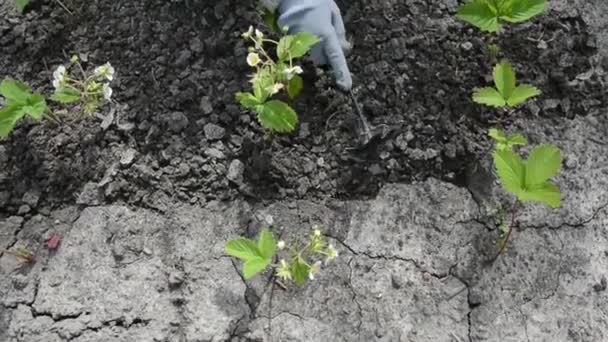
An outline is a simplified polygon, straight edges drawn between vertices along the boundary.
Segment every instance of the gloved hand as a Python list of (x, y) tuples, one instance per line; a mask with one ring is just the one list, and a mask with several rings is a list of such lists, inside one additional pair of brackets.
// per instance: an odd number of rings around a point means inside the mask
[(332, 67), (338, 87), (345, 91), (349, 91), (352, 87), (352, 78), (344, 54), (350, 50), (350, 45), (346, 39), (344, 26), (341, 14), (339, 8), (333, 0), (281, 0), (278, 8), (279, 12), (278, 22), (280, 27), (288, 26), (290, 33), (308, 32), (321, 38), (321, 42), (315, 45), (311, 50), (310, 55), (313, 62), (318, 65), (323, 65), (328, 64)]

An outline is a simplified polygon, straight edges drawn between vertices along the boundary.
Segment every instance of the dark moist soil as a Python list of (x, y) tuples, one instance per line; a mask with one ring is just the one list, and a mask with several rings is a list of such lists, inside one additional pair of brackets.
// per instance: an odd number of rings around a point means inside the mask
[[(252, 114), (240, 109), (234, 99), (234, 93), (247, 88), (246, 47), (238, 36), (250, 25), (260, 23), (252, 2), (245, 5), (239, 0), (209, 1), (201, 0), (67, 1), (75, 15), (69, 15), (52, 0), (36, 1), (24, 16), (18, 16), (8, 4), (0, 5), (0, 75), (22, 79), (49, 95), (52, 70), (74, 53), (86, 54), (92, 66), (109, 61), (116, 67), (115, 105), (104, 109), (103, 116), (113, 111), (117, 120), (107, 129), (102, 128), (99, 117), (67, 117), (65, 126), (23, 122), (9, 138), (0, 143), (0, 209), (5, 214), (45, 212), (64, 203), (124, 202), (163, 210), (172, 197), (194, 203), (245, 196), (257, 200), (284, 198), (356, 198), (374, 195), (384, 182), (407, 182), (432, 176), (460, 184), (467, 165), (480, 157), (490, 145), (485, 131), (495, 125), (507, 126), (518, 117), (545, 116), (558, 121), (592, 113), (607, 106), (599, 81), (579, 75), (591, 69), (596, 43), (579, 17), (561, 18), (551, 12), (527, 24), (508, 28), (497, 38), (491, 38), (453, 19), (456, 3), (447, 6), (438, 1), (410, 1), (397, 3), (386, 1), (340, 1), (355, 48), (348, 59), (354, 76), (357, 98), (374, 125), (387, 124), (386, 135), (362, 150), (351, 150), (358, 140), (353, 128), (357, 119), (349, 97), (335, 90), (330, 75), (308, 65), (306, 91), (295, 105), (302, 121), (299, 130), (291, 135), (266, 137)], [(544, 95), (510, 114), (481, 108), (469, 99), (474, 87), (489, 84), (494, 59), (486, 53), (486, 45), (493, 42), (502, 47), (498, 58), (507, 58), (515, 63), (521, 80), (541, 87)], [(137, 151), (132, 162), (125, 152), (129, 147)]]

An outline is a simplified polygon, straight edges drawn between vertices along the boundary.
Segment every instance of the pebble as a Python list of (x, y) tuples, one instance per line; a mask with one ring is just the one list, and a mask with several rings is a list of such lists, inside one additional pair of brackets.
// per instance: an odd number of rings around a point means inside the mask
[(36, 207), (39, 201), (40, 195), (38, 192), (31, 190), (24, 194), (22, 198), (22, 202), (30, 206), (31, 207)]
[(211, 114), (213, 111), (213, 107), (210, 100), (208, 96), (205, 96), (201, 98), (200, 104), (200, 108), (203, 112), (205, 114)]
[(208, 140), (219, 140), (223, 138), (225, 134), (225, 129), (222, 127), (212, 123), (209, 123), (204, 126), (204, 130), (205, 136)]
[(137, 151), (131, 148), (129, 148), (121, 153), (120, 162), (121, 166), (125, 167), (129, 166), (134, 162), (135, 156)]
[(168, 128), (172, 131), (176, 133), (178, 133), (185, 129), (188, 125), (189, 121), (187, 117), (184, 113), (180, 112), (174, 112), (170, 114), (169, 119), (167, 122), (168, 124)]
[(184, 281), (184, 273), (180, 271), (175, 271), (171, 272), (168, 279), (169, 285), (170, 287), (175, 288), (180, 286)]
[(227, 178), (231, 181), (235, 183), (239, 184), (243, 182), (244, 165), (240, 160), (236, 159), (230, 163), (228, 170)]

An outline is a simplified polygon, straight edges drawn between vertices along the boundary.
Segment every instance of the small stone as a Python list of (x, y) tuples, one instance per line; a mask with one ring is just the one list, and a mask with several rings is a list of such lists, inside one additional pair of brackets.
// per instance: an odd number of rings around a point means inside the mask
[(187, 117), (184, 113), (180, 112), (174, 112), (169, 115), (168, 121), (167, 119), (168, 128), (172, 131), (176, 133), (178, 133), (185, 129), (188, 125), (189, 121)]
[(131, 148), (129, 148), (121, 153), (120, 162), (121, 166), (126, 167), (130, 166), (134, 161), (137, 151)]
[(594, 291), (599, 293), (600, 292), (605, 291), (608, 287), (608, 282), (605, 276), (602, 276), (602, 278), (599, 283), (594, 285), (593, 287)]
[(472, 43), (467, 41), (467, 42), (462, 43), (461, 46), (465, 51), (470, 51), (472, 49), (473, 45)]
[(546, 99), (543, 104), (543, 108), (544, 110), (555, 109), (560, 105), (560, 100), (558, 99)]
[(565, 163), (565, 167), (568, 169), (573, 169), (577, 167), (578, 165), (578, 159), (574, 156), (568, 156), (566, 159)]
[(224, 153), (221, 151), (215, 148), (209, 148), (204, 151), (204, 153), (205, 155), (212, 158), (219, 159), (224, 159), (225, 157)]
[(210, 114), (213, 112), (213, 108), (210, 100), (208, 96), (205, 96), (201, 98), (200, 104), (200, 108), (203, 112), (205, 114)]
[(240, 160), (236, 159), (230, 163), (228, 170), (227, 178), (231, 181), (235, 183), (239, 184), (243, 182), (243, 175), (245, 167), (243, 163)]
[(183, 272), (179, 271), (174, 271), (170, 273), (168, 281), (171, 288), (175, 288), (180, 286), (184, 281), (184, 276)]
[(30, 190), (24, 194), (22, 198), (22, 202), (29, 205), (31, 207), (36, 207), (39, 201), (40, 195), (37, 191)]
[(18, 210), (18, 215), (24, 215), (30, 212), (31, 210), (30, 206), (26, 204), (25, 204), (21, 206), (20, 206)]
[(204, 48), (203, 43), (200, 38), (196, 37), (195, 37), (191, 39), (189, 43), (190, 47), (191, 50), (196, 53), (200, 53), (202, 52)]
[(222, 127), (212, 123), (209, 123), (204, 126), (204, 131), (205, 135), (208, 140), (219, 140), (223, 138), (225, 134), (225, 129)]
[(93, 182), (89, 182), (85, 184), (82, 192), (80, 194), (77, 199), (77, 204), (86, 205), (97, 205), (101, 204), (101, 195), (99, 187), (97, 183)]

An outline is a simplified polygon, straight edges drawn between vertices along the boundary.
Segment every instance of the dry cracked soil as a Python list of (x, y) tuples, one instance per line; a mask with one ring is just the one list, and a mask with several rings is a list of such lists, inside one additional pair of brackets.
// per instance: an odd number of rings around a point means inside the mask
[[(355, 47), (348, 60), (354, 75), (356, 93), (372, 123), (389, 127), (387, 134), (364, 150), (353, 151), (355, 113), (348, 97), (333, 89), (330, 75), (307, 64), (305, 79), (309, 86), (296, 105), (302, 119), (297, 133), (267, 139), (251, 115), (237, 106), (232, 95), (247, 83), (246, 48), (238, 34), (259, 21), (253, 1), (205, 0), (64, 1), (71, 15), (52, 0), (35, 0), (23, 16), (15, 13), (12, 0), (0, 0), (0, 75), (27, 80), (39, 91), (48, 92), (51, 70), (73, 52), (84, 54), (95, 64), (109, 60), (117, 68), (116, 100), (97, 117), (66, 116), (64, 126), (23, 121), (0, 148), (0, 342), (145, 342), (236, 341), (597, 342), (608, 341), (608, 73), (608, 1), (550, 0), (548, 11), (530, 23), (514, 26), (491, 39), (453, 18), (458, 0), (416, 0), (338, 1)], [(496, 125), (525, 134), (532, 144), (553, 143), (561, 149), (565, 160), (556, 181), (563, 193), (560, 209), (526, 204), (505, 253), (496, 258), (497, 210), (510, 202), (493, 175), (486, 130)], [(237, 235), (255, 236), (271, 217), (277, 233), (289, 240), (309, 234), (312, 225), (320, 224), (340, 253), (308, 286), (275, 286), (267, 272), (247, 282), (240, 275), (238, 262), (224, 255), (224, 242)], [(488, 42), (501, 45), (500, 56), (514, 61), (522, 80), (539, 86), (544, 94), (508, 115), (480, 108), (469, 101), (472, 88), (488, 82), (493, 62), (483, 51)], [(28, 264), (12, 255), (21, 246), (35, 252), (37, 261)], [(44, 249), (45, 242), (54, 235), (62, 237), (57, 250)]]

